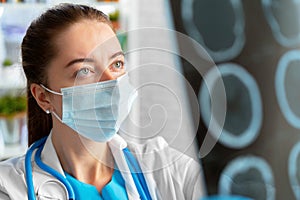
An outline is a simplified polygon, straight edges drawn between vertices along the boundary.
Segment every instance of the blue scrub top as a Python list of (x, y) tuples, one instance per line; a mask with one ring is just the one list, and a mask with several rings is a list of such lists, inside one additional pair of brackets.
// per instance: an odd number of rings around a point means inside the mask
[(113, 199), (124, 200), (128, 200), (127, 193), (125, 187), (125, 183), (123, 178), (119, 170), (115, 169), (111, 180), (102, 190), (102, 195), (99, 193), (95, 186), (88, 184), (82, 182), (76, 179), (72, 176), (66, 173), (65, 173), (67, 180), (71, 185), (74, 189), (74, 192), (77, 200), (85, 200), (89, 199), (96, 200), (109, 200)]

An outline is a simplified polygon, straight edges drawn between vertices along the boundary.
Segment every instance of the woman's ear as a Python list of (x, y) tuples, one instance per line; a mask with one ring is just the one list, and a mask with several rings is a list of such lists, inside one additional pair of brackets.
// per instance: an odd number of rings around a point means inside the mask
[(30, 86), (30, 90), (37, 103), (41, 108), (43, 110), (46, 112), (52, 109), (51, 108), (51, 107), (49, 95), (47, 93), (44, 88), (43, 88), (39, 85), (35, 83), (32, 83)]

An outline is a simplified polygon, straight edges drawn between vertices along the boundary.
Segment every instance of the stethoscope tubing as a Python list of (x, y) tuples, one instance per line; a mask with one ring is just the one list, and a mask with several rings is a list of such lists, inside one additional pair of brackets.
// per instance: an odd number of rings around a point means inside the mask
[(61, 182), (63, 183), (67, 190), (68, 195), (68, 199), (71, 200), (75, 200), (75, 194), (73, 189), (71, 185), (64, 176), (59, 173), (55, 170), (46, 164), (41, 161), (41, 154), (44, 144), (40, 147), (39, 147), (35, 155), (35, 160), (37, 164), (41, 169), (50, 174), (56, 178)]
[(25, 156), (25, 177), (26, 179), (28, 199), (31, 200), (36, 200), (35, 195), (33, 183), (32, 176), (33, 178), (32, 171), (31, 159), (33, 151), (44, 143), (45, 143), (46, 139), (46, 137), (39, 140), (31, 145), (27, 152)]
[(41, 161), (41, 153), (45, 143), (47, 137), (46, 137), (39, 140), (32, 145), (31, 146), (28, 150), (25, 157), (25, 175), (27, 187), (28, 197), (29, 200), (36, 200), (36, 198), (34, 190), (32, 175), (32, 169), (31, 158), (34, 150), (37, 149), (37, 151), (35, 155), (35, 161), (39, 167), (43, 170), (47, 172), (56, 178), (64, 184), (67, 190), (69, 200), (75, 200), (75, 197), (74, 192), (71, 186), (65, 177), (64, 177), (52, 168), (47, 165)]

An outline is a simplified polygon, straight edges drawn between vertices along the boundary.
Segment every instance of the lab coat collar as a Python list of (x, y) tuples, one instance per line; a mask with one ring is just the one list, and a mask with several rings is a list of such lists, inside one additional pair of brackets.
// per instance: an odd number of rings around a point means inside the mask
[(111, 148), (116, 149), (120, 149), (122, 150), (127, 147), (127, 143), (120, 135), (116, 134), (115, 134), (109, 142), (108, 140), (108, 143), (110, 147)]

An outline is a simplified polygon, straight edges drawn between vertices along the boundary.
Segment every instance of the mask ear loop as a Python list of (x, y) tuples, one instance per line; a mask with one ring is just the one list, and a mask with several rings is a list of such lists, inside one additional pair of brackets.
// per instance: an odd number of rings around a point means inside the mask
[(59, 116), (53, 111), (52, 112), (49, 110), (44, 111), (47, 113), (45, 114), (50, 114), (50, 113), (54, 115), (61, 123), (63, 123)]
[(62, 123), (63, 123), (62, 119), (53, 111), (51, 112), (50, 113), (54, 115), (57, 119), (58, 120)]
[[(40, 84), (41, 87), (47, 91), (53, 94), (54, 94), (58, 95), (63, 96), (63, 94), (58, 92), (52, 91), (54, 90), (49, 89), (42, 84)], [(51, 111), (47, 109), (45, 112), (47, 113), (45, 114), (50, 114), (50, 113), (54, 115), (61, 123), (63, 123), (62, 119), (53, 111)]]
[(54, 94), (58, 95), (63, 96), (63, 94), (58, 92), (56, 92), (46, 87), (42, 84), (40, 84), (41, 87), (47, 91)]

